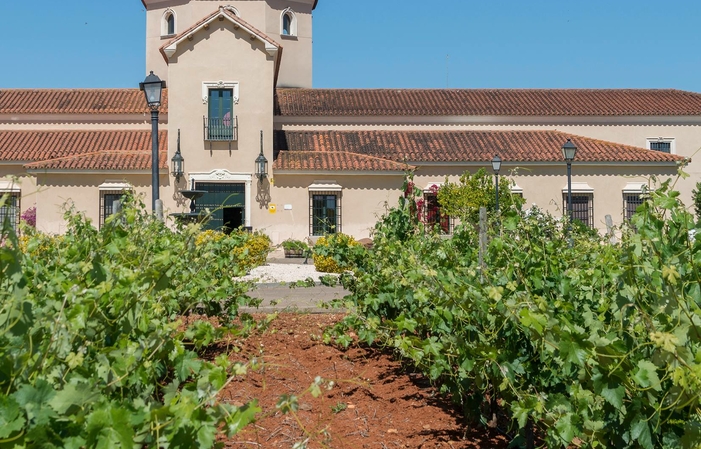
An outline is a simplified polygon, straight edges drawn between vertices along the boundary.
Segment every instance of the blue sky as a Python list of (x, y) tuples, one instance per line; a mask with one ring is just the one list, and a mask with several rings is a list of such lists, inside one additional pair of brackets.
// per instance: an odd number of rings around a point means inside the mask
[[(435, 0), (427, 2), (412, 0), (320, 0), (314, 15), (314, 87), (374, 88), (379, 87), (416, 88), (672, 88), (701, 92), (701, 0), (654, 1), (650, 0), (481, 0)], [(6, 39), (1, 51), (0, 88), (31, 87), (136, 87), (146, 73), (144, 52), (145, 12), (140, 0), (35, 0), (31, 2), (0, 0), (0, 34)]]

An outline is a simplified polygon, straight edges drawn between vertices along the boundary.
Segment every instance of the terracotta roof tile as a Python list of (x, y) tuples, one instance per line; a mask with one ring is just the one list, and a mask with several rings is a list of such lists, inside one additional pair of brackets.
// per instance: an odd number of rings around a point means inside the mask
[(488, 163), (496, 153), (507, 163), (544, 162), (562, 162), (561, 147), (569, 137), (578, 147), (576, 162), (637, 163), (675, 163), (684, 159), (678, 156), (626, 145), (598, 140), (551, 130), (535, 130), (531, 131), (300, 131), (276, 131), (275, 144), (278, 157), (285, 152), (350, 152), (401, 163), (407, 162), (413, 164), (436, 162), (441, 163), (479, 162)]
[[(33, 162), (42, 162), (46, 168), (106, 169), (110, 167), (125, 167), (117, 169), (140, 169), (144, 166), (143, 155), (147, 156), (150, 168), (151, 142), (151, 131), (0, 131), (0, 161), (30, 163), (35, 169), (41, 164), (31, 164)], [(159, 131), (159, 163), (162, 168), (167, 168), (167, 131)]]
[[(143, 92), (138, 89), (1, 89), (0, 94), (0, 114), (134, 114), (149, 113), (150, 111), (146, 104)], [(163, 94), (163, 100), (160, 112), (167, 112), (168, 102), (167, 88)]]
[(407, 169), (413, 169), (414, 167), (401, 163), (366, 155), (342, 151), (284, 151), (279, 153), (278, 157), (273, 166), (274, 170), (326, 171), (403, 171)]
[[(24, 166), (25, 169), (80, 170), (151, 170), (151, 151), (103, 151), (101, 152), (94, 152), (26, 164)], [(163, 151), (159, 153), (159, 169), (168, 169), (167, 156), (167, 152)]]
[(276, 90), (275, 114), (279, 116), (528, 116), (660, 116), (701, 115), (701, 94), (692, 92), (668, 89), (301, 89), (281, 88)]

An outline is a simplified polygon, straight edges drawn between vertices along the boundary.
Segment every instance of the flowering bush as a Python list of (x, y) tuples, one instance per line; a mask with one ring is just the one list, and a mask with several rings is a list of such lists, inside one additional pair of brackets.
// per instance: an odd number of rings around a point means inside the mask
[(36, 228), (36, 207), (35, 206), (28, 208), (26, 211), (21, 214), (20, 219), (28, 226), (34, 228)]
[(356, 269), (365, 257), (367, 253), (365, 248), (351, 236), (341, 233), (336, 233), (328, 236), (319, 238), (313, 248), (313, 259), (316, 270), (321, 272), (336, 273), (342, 273), (347, 270), (352, 270)]

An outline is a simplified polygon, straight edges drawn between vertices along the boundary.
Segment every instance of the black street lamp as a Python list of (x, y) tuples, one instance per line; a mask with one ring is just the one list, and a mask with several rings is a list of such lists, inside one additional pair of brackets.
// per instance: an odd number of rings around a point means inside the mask
[(260, 153), (255, 161), (255, 174), (258, 178), (260, 183), (262, 183), (263, 179), (267, 177), (268, 162), (264, 155), (263, 150), (263, 133), (262, 129), (260, 133), (261, 135), (261, 144)]
[(181, 153), (180, 148), (180, 129), (178, 129), (178, 137), (176, 153), (171, 160), (172, 165), (172, 169), (171, 173), (175, 178), (177, 183), (179, 183), (180, 179), (184, 174), (184, 159)]
[(571, 181), (571, 164), (575, 157), (577, 149), (576, 145), (568, 138), (564, 145), (563, 143), (562, 150), (563, 156), (567, 164), (568, 192), (568, 202), (567, 206), (569, 221), (572, 222), (573, 218), (573, 213)]
[(166, 86), (165, 80), (163, 81), (151, 71), (144, 81), (139, 84), (140, 90), (144, 92), (147, 104), (151, 110), (152, 132), (152, 210), (156, 212), (156, 202), (159, 198), (159, 187), (158, 136), (158, 124), (159, 108), (161, 104), (162, 91)]
[(496, 201), (496, 207), (495, 209), (497, 214), (499, 211), (499, 173), (502, 161), (499, 155), (495, 155), (491, 162), (493, 170), (495, 174), (495, 179)]

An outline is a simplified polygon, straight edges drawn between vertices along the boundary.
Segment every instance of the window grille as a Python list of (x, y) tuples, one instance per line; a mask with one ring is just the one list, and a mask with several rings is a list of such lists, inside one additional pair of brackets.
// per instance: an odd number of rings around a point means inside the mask
[[(581, 222), (592, 229), (594, 227), (593, 216), (593, 194), (589, 193), (572, 192), (572, 218)], [(563, 191), (563, 210), (568, 214), (567, 193)]]
[(16, 230), (18, 228), (20, 220), (20, 194), (13, 192), (0, 192), (0, 197), (4, 197), (4, 203), (0, 209), (0, 228), (7, 224), (11, 228)]
[(310, 193), (310, 235), (315, 236), (321, 236), (341, 232), (341, 196), (339, 192), (325, 192), (315, 191)]
[(452, 233), (453, 222), (450, 216), (442, 212), (442, 209), (438, 200), (437, 194), (431, 193), (424, 193), (423, 221), (427, 226), (432, 228), (439, 227), (441, 232), (441, 233), (448, 234)]
[(129, 193), (129, 191), (121, 190), (116, 190), (112, 191), (100, 191), (100, 211), (99, 224), (101, 228), (104, 224), (106, 219), (114, 213), (114, 201), (123, 201), (122, 198)]
[(643, 204), (644, 200), (641, 193), (623, 193), (624, 211), (624, 216), (626, 221), (629, 221), (635, 213), (637, 209), (637, 207)]
[(652, 150), (667, 153), (671, 153), (671, 142), (669, 141), (650, 141), (649, 143), (651, 151)]

